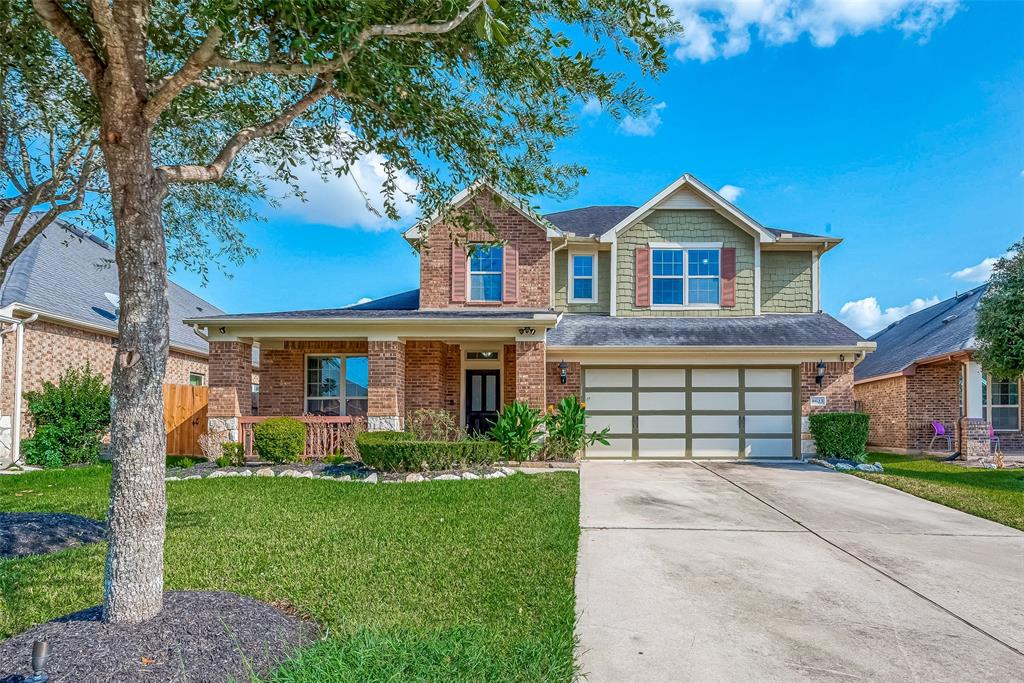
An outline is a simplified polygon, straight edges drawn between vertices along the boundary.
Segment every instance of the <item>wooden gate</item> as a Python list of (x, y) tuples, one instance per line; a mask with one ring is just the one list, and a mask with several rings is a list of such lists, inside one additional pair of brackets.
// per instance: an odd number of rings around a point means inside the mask
[(198, 438), (206, 431), (207, 415), (208, 387), (202, 386), (195, 386), (184, 384), (163, 384), (164, 420), (167, 441), (167, 455), (202, 455)]

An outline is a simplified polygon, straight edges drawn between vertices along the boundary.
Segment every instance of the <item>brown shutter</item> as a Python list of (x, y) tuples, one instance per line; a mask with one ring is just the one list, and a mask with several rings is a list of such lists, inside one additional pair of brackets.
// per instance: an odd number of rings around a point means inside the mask
[(461, 303), (466, 301), (467, 272), (467, 255), (465, 250), (459, 245), (453, 243), (451, 255), (451, 296), (452, 302)]
[(732, 308), (736, 306), (736, 252), (735, 248), (727, 247), (721, 249), (720, 258), (720, 285), (721, 289), (720, 296), (721, 306), (725, 308)]
[(514, 244), (510, 243), (504, 246), (503, 255), (504, 260), (503, 285), (503, 296), (502, 298), (504, 303), (516, 303), (518, 299), (519, 288), (518, 287), (518, 250)]
[(650, 250), (649, 248), (637, 248), (635, 251), (635, 305), (640, 308), (648, 308), (651, 304)]

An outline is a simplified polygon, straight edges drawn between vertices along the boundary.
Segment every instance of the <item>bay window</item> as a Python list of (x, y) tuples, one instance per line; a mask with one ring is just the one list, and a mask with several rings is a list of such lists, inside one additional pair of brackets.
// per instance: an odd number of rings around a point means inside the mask
[(308, 355), (306, 359), (306, 385), (305, 408), (307, 414), (329, 416), (366, 416), (368, 403), (368, 360), (366, 356), (324, 355)]
[(570, 302), (596, 302), (595, 271), (596, 254), (570, 254)]
[(469, 259), (470, 301), (497, 302), (502, 301), (503, 283), (503, 267), (504, 251), (501, 245), (486, 246), (482, 245), (473, 245)]
[(714, 308), (720, 304), (720, 249), (716, 247), (659, 247), (651, 245), (651, 302), (653, 306)]

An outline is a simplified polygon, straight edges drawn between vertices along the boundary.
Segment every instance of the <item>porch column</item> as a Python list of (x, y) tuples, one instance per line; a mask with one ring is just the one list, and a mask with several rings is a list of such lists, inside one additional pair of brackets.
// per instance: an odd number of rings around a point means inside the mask
[(958, 449), (963, 456), (967, 458), (988, 457), (991, 453), (991, 447), (989, 437), (989, 423), (983, 416), (982, 410), (983, 404), (983, 372), (980, 365), (974, 361), (968, 361), (965, 365), (965, 375), (966, 413), (960, 420), (958, 427)]
[(208, 421), (207, 431), (212, 434), (221, 433), (226, 435), (229, 441), (239, 441), (239, 426), (238, 417), (251, 415), (252, 355), (251, 344), (238, 341), (210, 341), (209, 346), (208, 368), (209, 388), (207, 413)]
[(368, 341), (368, 354), (369, 373), (367, 427), (369, 431), (401, 431), (404, 425), (405, 409), (405, 344), (396, 338), (372, 339)]
[(544, 411), (546, 407), (546, 390), (545, 345), (544, 341), (532, 341), (517, 340), (515, 347), (515, 384), (516, 390), (515, 397), (517, 402), (525, 402), (531, 407), (538, 410)]

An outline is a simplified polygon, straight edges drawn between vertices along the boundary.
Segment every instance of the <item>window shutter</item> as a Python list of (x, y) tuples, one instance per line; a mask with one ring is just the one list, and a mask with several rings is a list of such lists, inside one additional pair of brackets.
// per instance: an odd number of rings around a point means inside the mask
[(503, 295), (502, 299), (504, 303), (516, 303), (518, 299), (519, 288), (518, 287), (518, 251), (515, 244), (509, 243), (504, 246), (503, 253), (504, 262), (503, 283)]
[(467, 255), (465, 250), (459, 245), (453, 243), (451, 254), (451, 298), (452, 302), (461, 303), (466, 301), (467, 271)]
[(720, 296), (721, 306), (725, 308), (734, 308), (736, 304), (736, 248), (726, 247), (721, 249), (720, 256)]
[(650, 248), (637, 248), (635, 251), (635, 305), (640, 308), (648, 308), (651, 304)]

